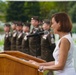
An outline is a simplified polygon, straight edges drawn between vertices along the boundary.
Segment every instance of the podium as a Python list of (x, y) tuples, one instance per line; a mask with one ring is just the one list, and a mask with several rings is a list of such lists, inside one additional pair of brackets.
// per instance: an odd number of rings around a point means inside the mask
[(43, 73), (38, 71), (38, 66), (35, 65), (27, 61), (30, 60), (34, 60), (41, 63), (46, 61), (40, 59), (27, 54), (17, 51), (8, 51), (0, 53), (0, 75), (43, 75)]

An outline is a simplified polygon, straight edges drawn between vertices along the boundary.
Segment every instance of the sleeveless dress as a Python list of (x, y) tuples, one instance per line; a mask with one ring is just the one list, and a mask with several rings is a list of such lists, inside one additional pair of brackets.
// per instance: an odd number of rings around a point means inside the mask
[[(76, 75), (75, 70), (73, 64), (73, 56), (74, 46), (72, 38), (70, 34), (70, 33), (64, 36), (59, 40), (53, 53), (53, 56), (55, 60), (55, 64), (58, 64), (59, 50), (59, 44), (62, 38), (64, 38), (68, 39), (68, 40), (70, 43), (70, 47), (67, 58), (65, 66), (63, 70), (54, 71), (55, 75)], [(67, 47), (67, 46), (66, 45), (66, 47)]]

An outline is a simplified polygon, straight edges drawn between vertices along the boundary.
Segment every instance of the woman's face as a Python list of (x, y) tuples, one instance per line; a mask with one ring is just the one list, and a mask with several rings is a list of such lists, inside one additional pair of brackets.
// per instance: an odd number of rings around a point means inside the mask
[(58, 34), (59, 31), (58, 30), (60, 27), (60, 23), (58, 23), (56, 22), (54, 17), (53, 17), (51, 22), (52, 22), (51, 26), (55, 34)]

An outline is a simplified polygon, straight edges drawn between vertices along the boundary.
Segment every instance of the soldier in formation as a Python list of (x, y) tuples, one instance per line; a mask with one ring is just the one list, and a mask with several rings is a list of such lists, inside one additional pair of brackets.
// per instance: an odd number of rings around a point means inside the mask
[(16, 49), (17, 51), (21, 51), (22, 53), (22, 44), (23, 36), (23, 32), (22, 28), (23, 30), (23, 26), (22, 22), (18, 22), (16, 27), (17, 31), (17, 35), (16, 44)]
[[(25, 23), (23, 27), (23, 23), (21, 22), (13, 22), (11, 26), (12, 30), (11, 34), (10, 31), (10, 25), (8, 24), (5, 25), (4, 29), (5, 33), (4, 46), (4, 50), (12, 50), (17, 51), (15, 50), (19, 51), (29, 54), (33, 56), (39, 57), (44, 60), (48, 62), (51, 61), (55, 60), (54, 59), (52, 55), (53, 52), (55, 47), (55, 37), (53, 33), (50, 28), (51, 28), (50, 21), (47, 19), (46, 18), (43, 22), (43, 25), (39, 26), (40, 22), (39, 24), (39, 18), (38, 16), (34, 16), (31, 18), (31, 22), (32, 28), (33, 26), (31, 33), (30, 30), (30, 23)], [(27, 36), (31, 34), (36, 34), (41, 32), (47, 32), (41, 35), (28, 37)]]
[[(41, 56), (41, 44), (40, 46), (41, 40), (41, 36), (36, 36), (34, 37), (35, 36), (29, 38), (29, 43), (30, 55), (32, 55), (38, 57), (36, 56)], [(42, 31), (40, 29), (39, 26), (39, 17), (37, 16), (33, 16), (31, 19), (31, 25), (33, 25), (33, 28), (31, 34), (34, 34)]]
[(5, 24), (4, 29), (5, 33), (4, 42), (4, 51), (12, 50), (11, 49), (11, 35), (10, 28), (10, 24), (6, 23), (8, 24)]
[(23, 34), (22, 47), (22, 52), (29, 54), (30, 53), (29, 48), (29, 38), (27, 36), (29, 35), (30, 31), (30, 23), (25, 23), (25, 25), (23, 27)]
[(55, 47), (55, 37), (50, 28), (51, 24), (50, 26), (50, 21), (47, 19), (46, 18), (43, 22), (43, 26), (42, 27), (45, 32), (48, 32), (46, 34), (42, 35), (41, 42), (41, 58), (47, 61), (47, 62), (55, 60), (54, 59), (52, 55), (53, 52)]
[[(46, 18), (43, 22), (43, 23), (42, 27), (45, 32), (48, 32), (46, 34), (42, 35), (41, 42), (41, 59), (42, 59), (48, 62), (50, 61), (54, 61), (53, 54), (53, 53), (55, 46), (55, 37), (50, 28), (51, 26), (50, 21), (47, 19)], [(53, 75), (53, 73), (54, 72), (50, 71), (46, 74), (49, 75)]]
[(17, 36), (17, 32), (16, 28), (17, 22), (13, 22), (11, 26), (12, 30), (12, 34), (11, 41), (11, 50), (17, 51), (16, 50), (16, 42)]

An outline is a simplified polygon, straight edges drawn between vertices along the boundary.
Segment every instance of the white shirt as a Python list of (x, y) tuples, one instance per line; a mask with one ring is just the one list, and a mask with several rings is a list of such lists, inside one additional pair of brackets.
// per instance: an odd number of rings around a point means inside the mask
[[(55, 49), (53, 53), (53, 56), (55, 60), (55, 64), (58, 64), (59, 50), (59, 45), (61, 41), (62, 38), (64, 38), (68, 39), (68, 40), (70, 43), (70, 47), (67, 58), (65, 66), (63, 70), (61, 70), (55, 71), (56, 75), (76, 75), (75, 72), (73, 65), (73, 59), (72, 61), (73, 57), (74, 45), (71, 35), (70, 34), (70, 33), (66, 35), (61, 38), (58, 42)], [(66, 45), (66, 47), (67, 47), (67, 46)]]

